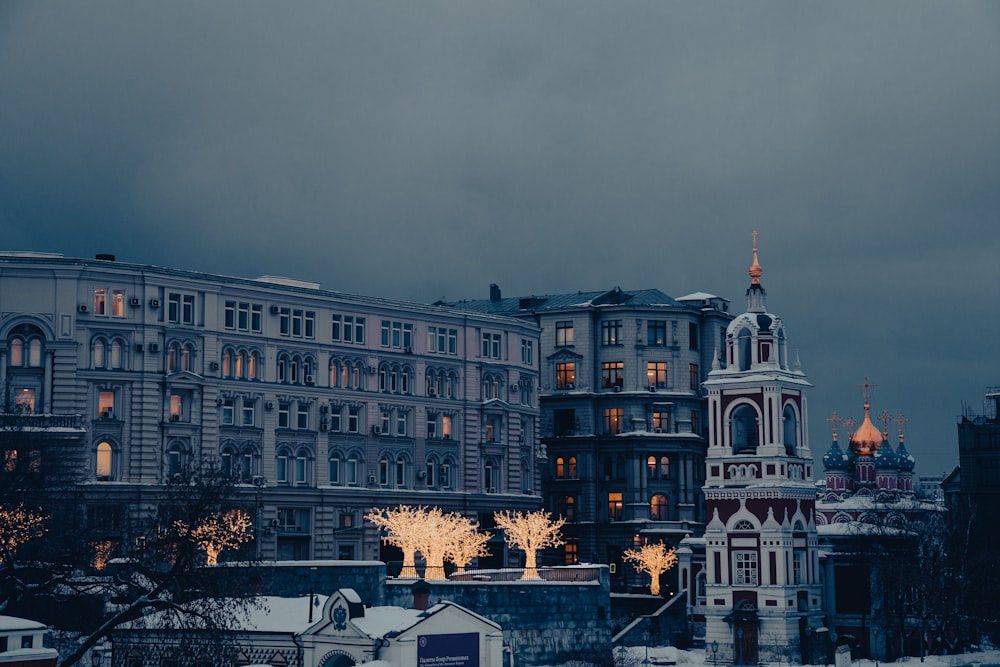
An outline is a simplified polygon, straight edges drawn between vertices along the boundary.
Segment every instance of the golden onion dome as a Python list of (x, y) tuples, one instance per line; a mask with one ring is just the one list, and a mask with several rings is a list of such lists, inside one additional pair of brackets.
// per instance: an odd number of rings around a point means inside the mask
[(883, 436), (879, 429), (872, 424), (869, 413), (869, 404), (865, 403), (864, 407), (865, 413), (863, 422), (859, 428), (851, 435), (849, 443), (852, 450), (855, 454), (865, 456), (870, 455), (877, 451), (883, 442)]

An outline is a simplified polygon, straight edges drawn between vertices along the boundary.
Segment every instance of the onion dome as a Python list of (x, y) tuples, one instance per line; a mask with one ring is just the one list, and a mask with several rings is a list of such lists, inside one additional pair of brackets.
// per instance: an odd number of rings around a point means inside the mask
[(896, 469), (898, 466), (898, 462), (895, 453), (890, 446), (877, 448), (873, 456), (874, 462), (876, 469)]
[(827, 452), (823, 457), (823, 461), (824, 469), (828, 471), (836, 471), (845, 470), (849, 467), (850, 461), (850, 457), (840, 447), (835, 433), (831, 445)]
[(911, 472), (914, 468), (915, 464), (915, 460), (906, 448), (901, 433), (899, 443), (895, 453), (898, 463), (899, 469), (904, 472)]
[(850, 438), (850, 448), (857, 456), (870, 456), (881, 447), (883, 440), (883, 436), (879, 429), (872, 424), (869, 413), (870, 405), (866, 402), (864, 405), (865, 414), (863, 422), (861, 425)]

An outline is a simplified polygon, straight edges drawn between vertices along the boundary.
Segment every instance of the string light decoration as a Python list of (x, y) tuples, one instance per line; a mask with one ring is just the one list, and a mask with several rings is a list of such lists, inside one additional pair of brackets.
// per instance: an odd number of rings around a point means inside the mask
[(364, 517), (386, 533), (381, 540), (386, 544), (398, 547), (403, 553), (402, 569), (399, 576), (403, 578), (418, 578), (415, 566), (415, 554), (426, 542), (423, 536), (426, 530), (426, 508), (422, 506), (413, 506), (401, 505), (394, 509), (387, 508), (383, 509), (379, 508), (374, 509)]
[(475, 558), (491, 555), (487, 545), (492, 536), (490, 532), (480, 531), (478, 522), (456, 515), (458, 520), (455, 534), (456, 538), (447, 550), (446, 557), (448, 561), (455, 564), (458, 572), (463, 572), (468, 564)]
[(252, 522), (248, 514), (242, 510), (235, 509), (227, 512), (215, 512), (208, 515), (192, 529), (187, 530), (187, 526), (182, 520), (175, 521), (175, 527), (179, 535), (186, 535), (197, 544), (206, 553), (206, 564), (211, 565), (217, 564), (219, 555), (226, 549), (237, 549), (252, 540)]
[(22, 502), (12, 507), (0, 504), (0, 562), (10, 560), (22, 545), (45, 534), (46, 530), (44, 523), (47, 517), (29, 508)]
[(494, 517), (497, 527), (504, 530), (506, 543), (513, 548), (520, 548), (525, 554), (525, 565), (522, 579), (538, 579), (536, 553), (542, 549), (562, 545), (561, 528), (565, 522), (565, 518), (552, 519), (545, 510), (525, 513), (504, 511), (495, 513)]
[(660, 588), (659, 577), (677, 564), (678, 558), (673, 547), (668, 548), (661, 542), (644, 544), (641, 548), (628, 550), (623, 553), (623, 560), (636, 563), (636, 570), (651, 575), (650, 594), (655, 595), (660, 595)]

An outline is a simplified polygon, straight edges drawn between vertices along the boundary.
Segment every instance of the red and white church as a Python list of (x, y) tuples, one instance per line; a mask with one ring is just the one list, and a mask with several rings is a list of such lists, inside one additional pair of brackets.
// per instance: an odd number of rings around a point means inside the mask
[(696, 639), (702, 634), (711, 659), (732, 664), (786, 661), (805, 663), (822, 634), (824, 617), (816, 519), (816, 489), (812, 481), (813, 458), (808, 441), (806, 393), (811, 386), (797, 363), (790, 363), (785, 327), (780, 317), (767, 312), (755, 234), (746, 311), (731, 321), (726, 332), (723, 362), (717, 362), (703, 384), (708, 393), (709, 429), (704, 492), (708, 522), (703, 538), (687, 538), (678, 548), (681, 587), (688, 588), (689, 617), (694, 621)]

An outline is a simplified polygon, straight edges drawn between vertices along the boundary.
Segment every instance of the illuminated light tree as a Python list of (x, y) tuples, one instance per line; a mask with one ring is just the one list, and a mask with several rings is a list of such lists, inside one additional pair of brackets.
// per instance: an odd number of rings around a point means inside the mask
[(466, 566), (475, 558), (490, 555), (487, 545), (492, 536), (489, 532), (478, 531), (479, 523), (464, 517), (457, 517), (455, 535), (456, 539), (448, 546), (445, 558), (456, 565), (458, 572), (463, 572)]
[(624, 551), (623, 557), (624, 561), (636, 563), (636, 570), (651, 575), (650, 594), (659, 596), (660, 590), (659, 577), (676, 565), (678, 558), (673, 547), (668, 548), (661, 542), (644, 544), (641, 548)]
[(207, 565), (216, 565), (221, 552), (226, 549), (237, 549), (253, 539), (252, 530), (252, 522), (248, 514), (242, 510), (233, 510), (226, 512), (215, 512), (207, 515), (191, 529), (182, 521), (178, 520), (175, 525), (179, 534), (186, 535), (205, 551)]
[(28, 542), (45, 534), (46, 530), (44, 524), (47, 517), (29, 508), (23, 502), (12, 507), (0, 504), (0, 562), (9, 562), (21, 546)]
[(505, 531), (505, 540), (509, 546), (521, 549), (525, 554), (525, 567), (522, 579), (538, 579), (536, 555), (539, 550), (564, 544), (561, 535), (561, 528), (565, 522), (565, 518), (551, 519), (549, 514), (542, 509), (535, 512), (524, 513), (518, 512), (511, 513), (507, 511), (494, 513), (494, 518), (497, 526)]
[(429, 580), (436, 580), (445, 579), (444, 566), (444, 558), (449, 548), (458, 538), (457, 515), (443, 512), (439, 507), (433, 507), (426, 510), (420, 518), (419, 534), (420, 540), (417, 549), (424, 556), (426, 563), (424, 579)]
[(423, 506), (411, 506), (401, 505), (394, 509), (374, 509), (364, 517), (384, 531), (383, 542), (400, 548), (403, 553), (403, 562), (400, 577), (407, 578), (416, 578), (415, 557), (416, 552), (426, 545), (427, 512)]

